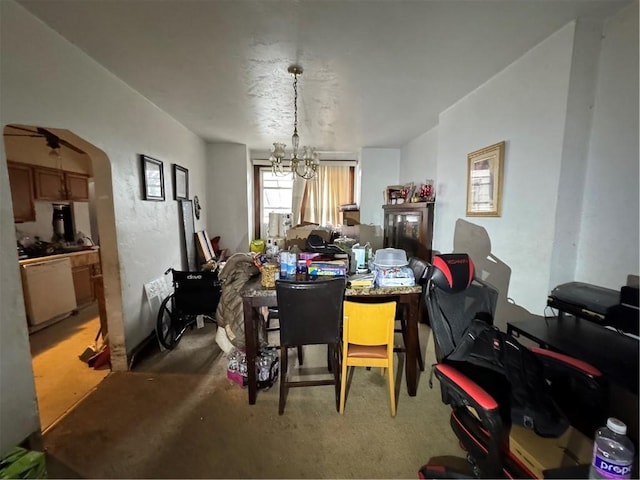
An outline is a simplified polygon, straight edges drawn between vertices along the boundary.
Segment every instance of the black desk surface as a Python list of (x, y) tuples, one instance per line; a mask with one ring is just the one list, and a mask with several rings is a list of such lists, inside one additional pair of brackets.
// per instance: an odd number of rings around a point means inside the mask
[(587, 362), (599, 369), (609, 380), (627, 388), (633, 393), (638, 394), (639, 372), (639, 340), (618, 333), (589, 321), (564, 314), (562, 319), (554, 317), (507, 323), (508, 333), (515, 332), (536, 342), (543, 347), (574, 357)]

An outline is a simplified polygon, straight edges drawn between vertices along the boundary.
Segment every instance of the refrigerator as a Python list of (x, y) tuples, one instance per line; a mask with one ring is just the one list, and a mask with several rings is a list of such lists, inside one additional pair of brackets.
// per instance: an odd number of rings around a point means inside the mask
[(59, 316), (73, 311), (77, 308), (70, 259), (67, 257), (29, 264), (22, 265), (22, 276), (25, 304), (28, 322), (32, 326), (40, 324)]

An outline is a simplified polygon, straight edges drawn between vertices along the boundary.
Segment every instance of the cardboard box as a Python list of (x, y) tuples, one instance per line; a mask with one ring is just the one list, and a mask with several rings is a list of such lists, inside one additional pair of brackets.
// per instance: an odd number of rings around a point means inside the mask
[(354, 226), (360, 224), (360, 210), (348, 210), (346, 211), (341, 211), (342, 215), (343, 225), (348, 226)]
[[(361, 225), (349, 226), (342, 226), (340, 229), (341, 234), (347, 237), (355, 239), (363, 247), (368, 241), (374, 250), (380, 247), (376, 246), (381, 242), (382, 230), (378, 226), (359, 224)], [(380, 241), (379, 243), (376, 237), (380, 237)]]
[(562, 467), (569, 467), (587, 464), (591, 463), (593, 450), (593, 440), (592, 440), (570, 426), (564, 434), (557, 438), (544, 438), (539, 436), (532, 430), (521, 426), (513, 425), (510, 432), (510, 449), (517, 458), (538, 478), (543, 478), (545, 470)]
[(295, 245), (302, 251), (304, 251), (306, 247), (306, 240), (310, 234), (315, 234), (320, 236), (327, 244), (331, 238), (331, 232), (327, 230), (319, 229), (317, 225), (310, 225), (308, 226), (300, 226), (289, 229), (286, 234), (285, 249), (290, 249)]

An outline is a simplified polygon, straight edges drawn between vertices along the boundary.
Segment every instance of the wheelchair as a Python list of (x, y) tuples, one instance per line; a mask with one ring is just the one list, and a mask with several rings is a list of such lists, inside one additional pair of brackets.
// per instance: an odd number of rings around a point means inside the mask
[[(467, 254), (442, 254), (434, 256), (433, 262), (428, 268), (425, 297), (435, 345), (437, 363), (433, 367), (432, 374), (439, 380), (442, 402), (451, 406), (450, 425), (466, 455), (467, 469), (456, 469), (433, 458), (419, 470), (420, 478), (538, 478), (513, 450), (510, 438), (513, 427), (531, 432), (534, 438), (559, 436), (572, 427), (591, 440), (596, 429), (605, 420), (606, 384), (600, 371), (588, 364), (568, 356), (535, 347), (525, 348), (514, 338), (501, 333), (492, 325), (499, 291), (476, 277), (472, 260)], [(493, 354), (497, 365), (507, 365), (507, 348), (511, 348), (522, 362), (517, 370), (519, 377), (510, 373), (508, 365), (502, 373), (496, 368), (487, 368)], [(516, 393), (518, 388), (516, 379), (527, 385), (522, 389), (530, 394), (523, 399), (543, 411), (552, 411), (549, 417), (529, 415), (533, 410), (524, 410)], [(548, 431), (541, 432), (533, 426), (538, 419), (549, 418), (558, 421), (545, 423), (541, 420), (536, 426)], [(577, 461), (577, 466), (585, 476), (589, 466)], [(465, 341), (470, 346), (461, 357), (459, 353)], [(541, 382), (534, 382), (530, 378), (539, 378)], [(490, 331), (488, 336), (478, 332)]]
[(175, 348), (188, 328), (192, 328), (197, 324), (199, 315), (205, 322), (216, 323), (215, 317), (216, 311), (221, 295), (221, 284), (218, 278), (218, 270), (188, 271), (181, 271), (171, 268), (166, 271), (165, 275), (171, 272), (174, 291), (162, 301), (157, 317), (156, 332), (159, 342), (164, 348), (171, 350)]

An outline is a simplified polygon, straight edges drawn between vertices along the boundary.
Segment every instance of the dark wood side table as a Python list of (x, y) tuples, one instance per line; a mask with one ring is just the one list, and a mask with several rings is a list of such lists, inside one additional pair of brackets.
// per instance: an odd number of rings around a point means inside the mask
[(639, 341), (633, 338), (604, 327), (589, 321), (564, 314), (562, 318), (550, 317), (543, 319), (536, 319), (519, 322), (507, 323), (507, 333), (517, 337), (521, 335), (535, 342), (542, 347), (571, 356), (589, 363), (599, 369), (607, 378), (637, 395), (639, 379)]

